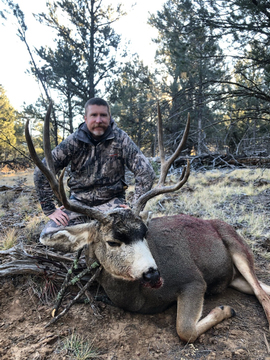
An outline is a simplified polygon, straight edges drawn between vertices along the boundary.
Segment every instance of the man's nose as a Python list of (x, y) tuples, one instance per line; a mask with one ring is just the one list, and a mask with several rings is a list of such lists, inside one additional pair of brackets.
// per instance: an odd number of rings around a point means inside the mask
[(102, 121), (102, 118), (99, 114), (96, 118), (96, 122), (99, 123), (103, 122)]

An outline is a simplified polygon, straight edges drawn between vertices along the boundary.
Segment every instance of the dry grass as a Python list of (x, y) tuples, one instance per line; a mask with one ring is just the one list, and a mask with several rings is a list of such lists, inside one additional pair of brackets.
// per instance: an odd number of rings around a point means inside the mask
[(5, 191), (0, 193), (0, 207), (3, 208), (8, 207), (10, 202), (14, 201), (15, 197), (16, 197), (16, 193), (14, 191), (10, 190), (11, 191)]
[(12, 171), (5, 171), (3, 168), (1, 172), (0, 170), (0, 186), (6, 185), (7, 186), (12, 186), (16, 184), (18, 182), (18, 178), (22, 180), (22, 178), (27, 186), (32, 186), (34, 185), (33, 178), (33, 174), (34, 170), (32, 169), (27, 170), (18, 172)]
[(17, 230), (13, 228), (6, 230), (0, 242), (0, 249), (3, 250), (7, 250), (13, 247), (17, 242)]
[[(225, 221), (236, 227), (248, 240), (253, 241), (264, 238), (270, 238), (270, 228), (268, 224), (268, 220), (270, 209), (270, 199), (269, 202), (269, 211), (266, 211), (267, 201), (267, 191), (270, 186), (267, 182), (270, 177), (270, 169), (237, 169), (233, 170), (216, 170), (204, 172), (192, 172), (187, 183), (182, 189), (172, 194), (166, 194), (158, 196), (147, 203), (145, 210), (149, 210), (153, 212), (155, 216), (162, 216), (183, 213), (206, 219), (217, 218)], [(26, 232), (25, 238), (28, 240), (39, 231), (41, 222), (43, 226), (47, 219), (43, 214), (37, 200), (30, 200), (29, 194), (17, 194), (13, 191), (6, 191), (0, 194), (0, 217), (5, 216), (5, 209), (13, 210), (15, 214), (20, 214), (21, 219), (26, 223)], [(17, 174), (0, 174), (0, 183), (10, 186), (19, 183), (33, 182), (33, 170), (25, 172), (21, 172)], [(259, 179), (264, 179), (265, 184), (261, 183), (261, 186), (255, 186)], [(176, 181), (176, 175), (170, 175), (170, 181)], [(15, 237), (15, 233), (11, 234), (5, 237)], [(134, 191), (134, 186), (130, 186), (129, 191)], [(260, 201), (260, 196), (264, 196), (264, 201)], [(10, 207), (14, 206), (14, 210)], [(2, 244), (4, 237), (2, 236)]]
[(17, 198), (15, 202), (15, 204), (18, 208), (21, 214), (22, 213), (31, 213), (33, 212), (33, 208), (32, 208), (30, 200), (29, 195), (23, 195), (23, 194)]
[[(267, 181), (270, 180), (270, 169), (237, 169), (233, 171), (225, 170), (216, 170), (205, 172), (192, 172), (187, 183), (184, 187), (174, 194), (166, 194), (153, 199), (147, 204), (145, 210), (149, 210), (158, 216), (170, 215), (182, 213), (187, 214), (206, 219), (218, 218), (238, 228), (241, 234), (252, 241), (258, 239), (270, 237), (270, 229), (268, 220), (269, 214), (265, 210), (266, 203), (260, 200), (260, 196), (264, 196), (267, 200), (267, 191), (270, 187)], [(256, 182), (260, 179), (263, 179), (266, 185), (256, 186)]]
[(72, 333), (71, 335), (66, 338), (62, 341), (62, 348), (64, 351), (65, 349), (68, 356), (68, 359), (85, 360), (89, 359), (98, 358), (100, 355), (98, 351), (93, 347), (93, 343), (87, 339), (88, 338), (75, 333)]
[(27, 221), (26, 229), (30, 232), (31, 232), (35, 229), (42, 223), (49, 221), (48, 217), (45, 214), (41, 213), (38, 215), (30, 216), (26, 219)]
[(25, 230), (25, 239), (29, 242), (33, 241), (33, 239), (38, 238), (42, 229), (49, 220), (49, 219), (46, 215), (41, 212), (39, 215), (33, 215), (35, 216), (27, 215), (25, 218), (26, 225)]

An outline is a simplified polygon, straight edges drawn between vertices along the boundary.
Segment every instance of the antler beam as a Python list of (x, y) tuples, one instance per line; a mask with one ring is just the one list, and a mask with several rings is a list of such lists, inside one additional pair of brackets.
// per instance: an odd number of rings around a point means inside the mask
[(161, 171), (159, 181), (156, 187), (152, 189), (140, 197), (134, 205), (132, 210), (138, 215), (145, 204), (152, 198), (158, 195), (179, 190), (187, 181), (190, 173), (190, 164), (187, 160), (187, 165), (183, 170), (180, 178), (176, 184), (171, 186), (165, 186), (165, 181), (170, 167), (175, 160), (180, 154), (186, 142), (188, 136), (190, 125), (190, 115), (189, 113), (184, 133), (180, 142), (175, 152), (169, 159), (165, 160), (165, 155), (163, 137), (162, 119), (160, 109), (159, 102), (157, 106), (158, 110), (158, 140), (159, 148), (161, 163)]

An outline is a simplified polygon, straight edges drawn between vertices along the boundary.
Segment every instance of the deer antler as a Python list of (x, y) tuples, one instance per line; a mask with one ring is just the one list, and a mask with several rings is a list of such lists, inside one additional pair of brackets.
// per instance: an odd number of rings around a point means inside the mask
[(190, 164), (187, 160), (187, 165), (183, 170), (180, 178), (176, 184), (169, 186), (165, 186), (165, 182), (167, 174), (171, 165), (181, 152), (186, 142), (188, 136), (190, 125), (190, 115), (189, 113), (184, 133), (180, 142), (175, 152), (169, 159), (165, 160), (165, 156), (163, 138), (162, 120), (159, 103), (157, 104), (158, 112), (158, 141), (160, 154), (161, 164), (161, 171), (159, 181), (156, 187), (150, 190), (139, 198), (133, 206), (133, 210), (136, 215), (138, 215), (145, 204), (152, 198), (158, 195), (179, 190), (187, 181), (190, 173)]
[(101, 222), (106, 222), (108, 217), (100, 211), (83, 205), (78, 205), (71, 201), (67, 199), (64, 187), (63, 181), (65, 170), (64, 168), (59, 176), (59, 180), (56, 179), (55, 171), (51, 149), (49, 131), (49, 127), (50, 115), (52, 107), (52, 101), (48, 108), (44, 122), (43, 140), (44, 144), (44, 150), (47, 166), (41, 161), (37, 154), (35, 150), (29, 130), (29, 120), (27, 120), (25, 127), (25, 135), (30, 155), (36, 165), (46, 177), (54, 193), (57, 198), (64, 206), (68, 210), (82, 214), (86, 215)]

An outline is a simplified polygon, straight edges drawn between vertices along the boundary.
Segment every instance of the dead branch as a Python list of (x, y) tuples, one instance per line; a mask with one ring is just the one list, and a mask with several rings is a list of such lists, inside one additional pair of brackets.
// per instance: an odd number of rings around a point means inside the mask
[(28, 274), (35, 275), (43, 273), (47, 269), (32, 262), (31, 260), (13, 260), (15, 261), (5, 263), (0, 266), (0, 277), (12, 276), (17, 275), (23, 275)]
[(82, 247), (77, 253), (76, 259), (74, 260), (70, 269), (66, 268), (67, 271), (66, 276), (63, 282), (60, 290), (58, 293), (57, 297), (57, 301), (52, 312), (54, 317), (55, 315), (56, 317), (59, 308), (61, 304), (67, 288), (69, 287), (71, 277), (75, 268), (76, 268), (83, 249)]
[(14, 170), (19, 170), (24, 169), (31, 168), (33, 164), (33, 161), (28, 159), (29, 158), (14, 158), (11, 160), (1, 160), (0, 163), (0, 168), (7, 166), (9, 169)]
[(195, 156), (187, 157), (181, 157), (177, 158), (174, 162), (174, 167), (177, 168), (181, 166), (185, 163), (188, 158), (191, 164), (192, 168), (196, 170), (204, 169), (225, 168), (233, 168), (237, 167), (242, 168), (253, 166), (269, 168), (270, 166), (270, 157), (256, 156), (238, 156), (230, 154), (219, 154), (204, 154)]
[[(57, 321), (57, 320), (63, 316), (68, 312), (72, 305), (76, 303), (80, 298), (87, 290), (89, 287), (99, 275), (102, 269), (102, 266), (99, 266), (96, 270), (94, 274), (88, 281), (80, 290), (77, 294), (70, 302), (61, 313), (51, 319), (50, 322), (45, 325), (45, 329), (46, 328)], [(89, 273), (91, 270), (91, 268), (89, 268)]]
[(33, 191), (30, 188), (18, 186), (10, 186), (2, 185), (4, 186), (0, 186), (0, 192), (7, 191), (24, 192), (28, 192)]
[[(19, 245), (7, 250), (0, 251), (0, 258), (2, 259), (2, 263), (0, 266), (0, 277), (27, 274), (36, 275), (45, 273), (50, 274), (54, 274), (57, 278), (63, 279), (66, 275), (66, 269), (62, 262), (69, 263), (73, 262), (74, 258), (72, 258), (54, 253), (45, 249), (38, 249), (28, 246), (23, 247), (22, 245)], [(87, 265), (81, 264), (82, 269)]]

